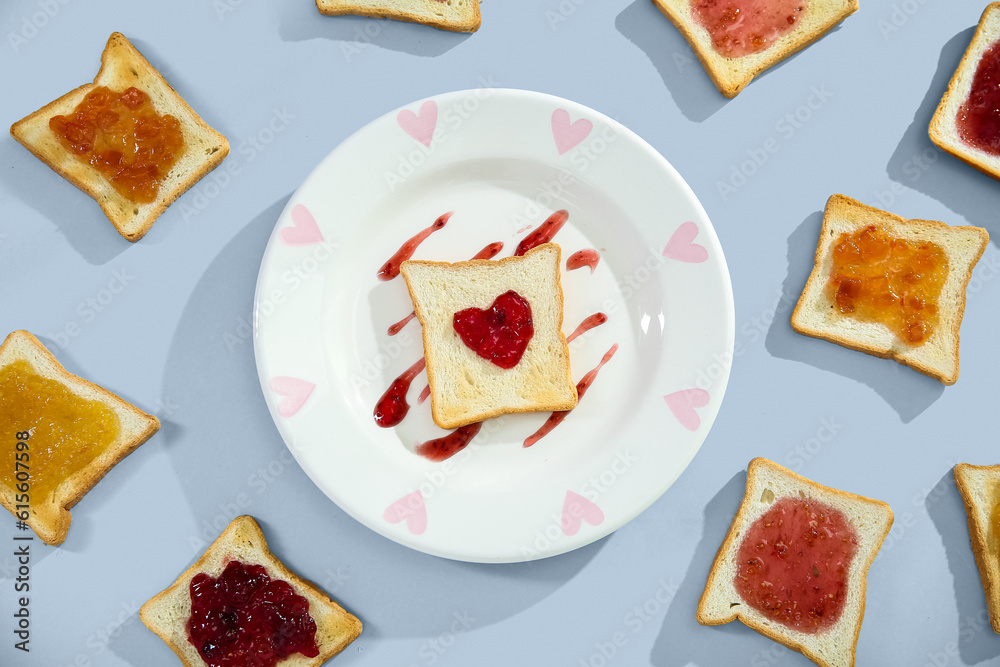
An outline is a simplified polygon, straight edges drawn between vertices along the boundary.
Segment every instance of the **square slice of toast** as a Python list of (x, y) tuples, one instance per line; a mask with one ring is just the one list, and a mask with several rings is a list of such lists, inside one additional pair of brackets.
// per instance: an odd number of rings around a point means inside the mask
[(738, 12), (746, 11), (741, 0), (653, 0), (654, 4), (680, 31), (721, 93), (728, 98), (733, 98), (747, 86), (755, 76), (814, 42), (847, 17), (858, 10), (858, 0), (812, 0), (803, 3), (794, 27), (775, 38), (767, 48), (744, 56), (728, 57), (716, 50), (711, 34), (699, 21), (696, 4), (727, 5), (735, 20), (734, 26), (744, 18)]
[[(304, 597), (308, 603), (308, 614), (316, 624), (315, 640), (320, 653), (310, 658), (300, 653), (294, 653), (279, 661), (277, 667), (318, 667), (348, 646), (362, 631), (362, 623), (312, 583), (300, 577), (287, 568), (268, 548), (264, 535), (255, 519), (246, 515), (235, 518), (221, 535), (189, 569), (182, 573), (172, 585), (149, 600), (140, 608), (140, 618), (145, 625), (167, 643), (186, 667), (208, 667), (199, 651), (189, 638), (188, 621), (192, 614), (191, 583), (195, 576), (202, 573), (217, 579), (231, 562), (237, 561), (247, 565), (261, 565), (270, 579), (288, 582), (297, 595)], [(241, 612), (233, 611), (233, 615), (239, 617)]]
[(1000, 523), (1000, 465), (983, 466), (960, 463), (954, 467), (953, 472), (957, 487), (963, 499), (967, 516), (971, 546), (979, 572), (986, 600), (990, 624), (994, 632), (1000, 634), (1000, 532)]
[[(821, 667), (849, 667), (854, 664), (857, 642), (864, 614), (868, 571), (892, 525), (892, 511), (886, 503), (817, 484), (767, 459), (755, 458), (748, 466), (745, 496), (714, 561), (697, 608), (697, 621), (703, 625), (718, 625), (738, 620), (759, 633), (807, 657)], [(840, 614), (830, 625), (815, 632), (808, 632), (791, 627), (750, 605), (734, 584), (739, 571), (739, 551), (746, 535), (775, 504), (785, 498), (818, 507), (822, 504), (840, 513), (854, 532), (857, 542), (853, 558), (848, 564)], [(820, 581), (828, 575), (821, 564), (805, 563), (803, 576)], [(783, 545), (777, 542), (768, 546), (780, 553), (795, 552), (796, 544)], [(771, 570), (766, 575), (775, 582), (763, 582), (775, 586), (780, 584), (781, 574)]]
[(929, 125), (929, 136), (934, 143), (945, 151), (994, 178), (1000, 179), (1000, 157), (963, 140), (957, 119), (970, 95), (978, 66), (984, 54), (1000, 40), (1000, 2), (993, 2), (985, 8), (970, 44), (952, 77)]
[(456, 32), (475, 32), (480, 26), (481, 22), (479, 0), (316, 0), (318, 10), (325, 15), (355, 15), (376, 18), (387, 18), (403, 21), (420, 23), (444, 30)]
[[(577, 391), (571, 375), (569, 350), (563, 331), (563, 295), (560, 280), (561, 248), (555, 243), (546, 243), (533, 248), (523, 255), (496, 260), (473, 260), (455, 263), (410, 260), (402, 263), (401, 267), (422, 331), (433, 419), (440, 428), (451, 429), (508, 413), (568, 410), (577, 406)], [(497, 297), (513, 290), (529, 304), (533, 331), (521, 358), (513, 368), (504, 368), (479, 355), (462, 341), (454, 326), (454, 314), (469, 308), (489, 309)]]
[[(14, 138), (46, 164), (96, 201), (121, 235), (131, 241), (139, 240), (172, 202), (218, 165), (228, 155), (229, 147), (227, 139), (207, 125), (122, 34), (116, 32), (111, 35), (101, 56), (101, 67), (93, 83), (81, 86), (13, 124), (10, 131)], [(103, 86), (119, 94), (133, 87), (145, 93), (157, 114), (172, 116), (178, 120), (184, 143), (180, 156), (162, 179), (155, 199), (147, 203), (134, 202), (115, 189), (104, 175), (91, 165), (86, 156), (76, 156), (69, 151), (50, 128), (50, 120), (55, 116), (69, 116), (91, 91)]]
[[(949, 385), (957, 381), (959, 373), (959, 331), (964, 314), (967, 287), (973, 268), (985, 250), (990, 237), (985, 229), (968, 226), (951, 227), (940, 221), (908, 219), (868, 206), (838, 193), (827, 200), (812, 271), (791, 317), (791, 326), (797, 332), (829, 341), (882, 358), (891, 358)], [(929, 336), (920, 344), (905, 343), (895, 332), (879, 322), (867, 322), (840, 312), (828, 289), (833, 265), (833, 253), (841, 234), (854, 232), (868, 226), (880, 227), (890, 235), (914, 243), (931, 242), (941, 247), (948, 260), (948, 269), (937, 305), (939, 321)]]
[[(59, 545), (65, 540), (71, 523), (70, 509), (120, 461), (159, 430), (159, 421), (103, 388), (67, 372), (35, 336), (26, 331), (16, 331), (8, 335), (0, 348), (0, 423), (20, 436), (5, 438), (0, 450), (14, 473), (14, 461), (22, 463), (16, 470), (25, 474), (10, 480), (0, 479), (0, 503), (31, 528), (48, 545)], [(47, 396), (53, 396), (53, 386), (66, 388), (76, 406), (53, 415), (44, 411), (56, 399), (44, 398), (27, 382), (36, 383), (30, 376), (40, 377)], [(106, 435), (108, 423), (117, 423), (117, 435), (102, 449), (94, 441), (78, 442), (64, 433), (83, 433), (85, 428)], [(54, 459), (85, 462), (79, 469), (68, 472)], [(27, 487), (17, 488), (22, 481)], [(21, 518), (26, 510), (28, 519)]]

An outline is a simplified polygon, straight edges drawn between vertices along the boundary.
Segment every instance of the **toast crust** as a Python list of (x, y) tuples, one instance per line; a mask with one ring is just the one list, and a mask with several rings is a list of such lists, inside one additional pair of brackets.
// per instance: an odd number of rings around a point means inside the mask
[(715, 85), (726, 98), (733, 98), (740, 92), (760, 73), (813, 43), (859, 8), (858, 0), (814, 0), (793, 29), (776, 39), (773, 45), (762, 51), (742, 57), (732, 58), (723, 56), (715, 50), (709, 33), (700, 25), (691, 8), (691, 0), (651, 0), (683, 35)]
[[(764, 458), (754, 458), (748, 466), (746, 489), (741, 505), (714, 560), (696, 612), (696, 620), (703, 625), (719, 625), (738, 620), (759, 633), (793, 650), (801, 653), (822, 667), (841, 667), (854, 665), (856, 648), (864, 614), (867, 573), (892, 525), (893, 517), (890, 507), (884, 502), (818, 484)], [(858, 549), (850, 566), (846, 601), (840, 617), (835, 624), (823, 632), (811, 634), (791, 629), (766, 617), (746, 604), (733, 584), (736, 568), (736, 557), (745, 531), (779, 499), (788, 496), (804, 497), (830, 505), (842, 512), (853, 526), (858, 536)], [(770, 501), (764, 498), (764, 490), (772, 490)]]
[[(892, 359), (950, 386), (957, 381), (959, 373), (959, 332), (964, 313), (967, 286), (972, 276), (972, 270), (988, 244), (989, 234), (985, 229), (968, 226), (951, 227), (940, 221), (908, 219), (863, 204), (838, 193), (828, 199), (815, 255), (813, 269), (791, 317), (791, 327), (799, 333), (819, 338), (878, 357)], [(872, 224), (882, 226), (892, 235), (909, 239), (933, 241), (943, 248), (949, 259), (948, 273), (939, 298), (940, 322), (935, 330), (921, 346), (914, 346), (904, 343), (884, 325), (856, 320), (838, 312), (825, 291), (832, 268), (832, 251), (840, 234)]]
[[(229, 147), (227, 139), (207, 125), (121, 33), (114, 32), (109, 38), (101, 57), (101, 66), (93, 82), (80, 86), (13, 124), (10, 130), (12, 136), (49, 167), (89, 196), (96, 200), (105, 214), (122, 236), (131, 241), (139, 240), (172, 202), (213, 169), (228, 155)], [(100, 172), (65, 149), (47, 125), (52, 116), (70, 114), (90, 91), (101, 86), (120, 91), (133, 85), (146, 93), (157, 113), (173, 115), (179, 120), (184, 141), (184, 149), (177, 161), (163, 179), (156, 199), (148, 203), (135, 203), (118, 193)]]
[[(420, 0), (407, 2), (396, 1), (400, 6), (386, 7), (393, 0), (316, 0), (317, 8), (321, 14), (330, 16), (353, 15), (382, 19), (391, 19), (422, 24), (443, 30), (469, 33), (477, 31), (481, 24), (479, 0), (461, 0), (462, 5), (469, 7), (461, 18), (453, 17), (427, 10), (417, 11), (406, 7), (421, 4)], [(450, 6), (455, 0), (448, 0), (446, 4)], [(422, 0), (426, 4), (433, 0)]]
[(993, 509), (1000, 501), (1000, 465), (982, 466), (960, 463), (953, 468), (954, 479), (965, 504), (971, 547), (975, 558), (986, 600), (990, 624), (994, 632), (1000, 634), (1000, 556), (997, 545), (1000, 538), (991, 520)]
[[(228, 563), (235, 559), (264, 566), (270, 578), (283, 580), (291, 584), (296, 593), (309, 600), (309, 613), (317, 624), (316, 639), (320, 651), (318, 656), (311, 658), (296, 653), (279, 662), (279, 667), (317, 667), (347, 647), (362, 631), (361, 622), (329, 597), (314, 584), (290, 571), (269, 549), (264, 536), (256, 520), (246, 515), (235, 518), (217, 539), (193, 565), (183, 572), (173, 584), (150, 599), (140, 609), (140, 620), (174, 651), (186, 667), (207, 667), (197, 650), (187, 638), (186, 623), (191, 614), (190, 583), (194, 576), (202, 572), (218, 577)], [(254, 557), (252, 561), (244, 560), (248, 555)]]
[(933, 143), (946, 152), (993, 178), (1000, 179), (1000, 156), (990, 154), (962, 141), (957, 127), (956, 118), (960, 108), (969, 96), (977, 67), (984, 52), (1000, 38), (1000, 2), (992, 2), (985, 9), (971, 41), (950, 81), (929, 125), (928, 134)]
[[(21, 330), (10, 333), (0, 347), (0, 368), (17, 361), (26, 361), (37, 375), (60, 382), (73, 393), (85, 399), (99, 401), (116, 414), (120, 422), (120, 436), (88, 465), (60, 482), (54, 494), (47, 502), (39, 503), (34, 498), (29, 511), (29, 519), (25, 521), (42, 541), (53, 546), (62, 544), (66, 537), (71, 523), (70, 510), (118, 463), (152, 436), (160, 427), (157, 418), (144, 412), (105, 389), (83, 378), (69, 373), (35, 336), (26, 331)], [(0, 504), (16, 516), (16, 490), (0, 484)], [(6, 443), (5, 447), (12, 448), (15, 443)]]
[[(401, 264), (401, 271), (412, 299), (415, 313), (422, 326), (422, 336), (430, 391), (432, 419), (442, 429), (452, 429), (506, 414), (569, 410), (576, 406), (578, 397), (570, 366), (569, 347), (562, 330), (564, 298), (560, 280), (561, 247), (554, 243), (546, 243), (533, 248), (523, 255), (493, 260), (470, 260), (454, 263), (418, 260), (409, 260)], [(552, 266), (541, 269), (547, 273), (545, 284), (538, 292), (550, 298), (553, 311), (552, 331), (546, 331), (537, 325), (537, 309), (544, 304), (529, 298), (515, 281), (507, 288), (522, 292), (531, 304), (536, 324), (535, 333), (518, 365), (512, 369), (499, 371), (489, 362), (478, 357), (462, 343), (452, 329), (451, 318), (458, 309), (457, 303), (446, 309), (428, 307), (428, 299), (421, 297), (421, 287), (413, 272), (422, 269), (449, 275), (452, 280), (460, 274), (484, 270), (498, 273), (522, 264), (544, 261), (547, 255)], [(458, 397), (446, 394), (442, 387), (451, 375), (470, 369), (484, 376), (516, 373), (523, 382), (521, 398), (530, 387), (530, 404), (504, 404), (493, 408), (469, 407)], [(439, 360), (442, 348), (450, 345), (460, 346), (463, 351), (462, 368), (456, 368), (456, 362)], [(480, 303), (465, 302), (462, 307), (473, 305), (486, 308), (503, 289), (474, 295)], [(552, 377), (551, 382), (539, 383), (536, 366)], [(542, 341), (556, 348), (541, 351)]]

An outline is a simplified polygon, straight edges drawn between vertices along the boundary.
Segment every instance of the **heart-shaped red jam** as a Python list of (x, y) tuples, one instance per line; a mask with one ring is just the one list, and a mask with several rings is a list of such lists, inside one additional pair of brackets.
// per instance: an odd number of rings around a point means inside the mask
[(518, 364), (534, 332), (533, 328), (531, 308), (527, 301), (516, 292), (511, 290), (497, 297), (489, 309), (468, 308), (454, 314), (453, 327), (464, 343), (481, 357), (504, 369), (511, 369)]
[(231, 561), (218, 579), (202, 572), (192, 579), (190, 587), (192, 610), (187, 626), (189, 639), (209, 667), (273, 667), (280, 661), (296, 652), (314, 658), (320, 653), (315, 638), (317, 625), (309, 613), (309, 602), (284, 581), (271, 579), (262, 566)]
[(840, 616), (848, 595), (847, 582), (851, 565), (858, 546), (857, 536), (848, 519), (838, 510), (822, 503), (800, 498), (785, 497), (780, 499), (749, 528), (737, 555), (737, 572), (733, 583), (745, 602), (766, 616), (788, 627), (807, 633), (817, 633), (831, 627)]

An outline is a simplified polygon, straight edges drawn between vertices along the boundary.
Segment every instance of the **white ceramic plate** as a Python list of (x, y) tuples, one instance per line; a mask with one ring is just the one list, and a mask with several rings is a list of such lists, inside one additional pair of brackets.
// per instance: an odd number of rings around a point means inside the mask
[[(702, 444), (718, 412), (728, 380), (734, 337), (732, 290), (725, 259), (709, 219), (686, 183), (663, 157), (624, 126), (584, 106), (552, 96), (527, 91), (484, 89), (438, 95), (385, 115), (348, 138), (318, 165), (288, 202), (269, 241), (258, 278), (254, 321), (255, 351), (262, 388), (274, 420), (287, 446), (313, 481), (347, 513), (382, 535), (420, 551), (470, 562), (514, 562), (555, 555), (588, 544), (619, 528), (656, 500), (680, 475)], [(419, 323), (413, 320), (394, 337), (386, 329), (412, 310), (403, 278), (380, 282), (375, 273), (402, 244), (445, 212), (454, 211), (447, 225), (418, 245), (414, 259), (466, 260), (492, 241), (505, 243), (499, 257), (512, 255), (520, 239), (558, 209), (569, 210), (568, 224), (555, 236), (565, 258), (582, 249), (597, 249), (601, 260), (595, 269), (563, 270), (566, 334), (595, 312), (605, 312), (609, 320), (570, 345), (574, 381), (596, 366), (614, 344), (619, 348), (565, 422), (528, 449), (522, 443), (548, 418), (548, 413), (514, 415), (488, 421), (470, 446), (444, 462), (432, 462), (414, 453), (417, 444), (446, 434), (432, 423), (428, 402), (417, 402), (427, 376), (421, 372), (409, 390), (410, 413), (398, 427), (383, 429), (374, 423), (373, 408), (394, 379), (423, 356)]]

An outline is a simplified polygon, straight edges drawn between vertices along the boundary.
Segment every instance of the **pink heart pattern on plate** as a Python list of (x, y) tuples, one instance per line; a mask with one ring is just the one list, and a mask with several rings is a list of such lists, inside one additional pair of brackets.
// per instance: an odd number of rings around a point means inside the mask
[(291, 214), (293, 226), (280, 229), (280, 239), (285, 245), (296, 246), (308, 245), (322, 242), (324, 238), (317, 223), (308, 208), (301, 204), (297, 204), (293, 208)]
[(425, 503), (421, 492), (417, 490), (400, 498), (388, 506), (383, 514), (383, 519), (391, 523), (398, 523), (405, 520), (407, 529), (411, 534), (419, 535), (425, 532), (427, 525), (427, 515)]
[(709, 392), (699, 388), (692, 388), (675, 392), (664, 396), (664, 400), (681, 425), (687, 429), (693, 431), (697, 430), (701, 424), (701, 420), (695, 409), (707, 406), (710, 400)]
[(593, 126), (592, 122), (586, 119), (579, 119), (571, 124), (569, 112), (561, 108), (554, 111), (551, 118), (551, 127), (557, 150), (559, 155), (563, 155), (583, 141), (591, 133)]
[(679, 226), (673, 234), (661, 254), (668, 258), (690, 263), (698, 263), (706, 261), (708, 257), (708, 252), (706, 248), (693, 242), (700, 231), (696, 223), (688, 221)]
[(567, 490), (562, 510), (561, 523), (564, 534), (568, 536), (576, 535), (579, 531), (583, 520), (595, 527), (604, 521), (604, 513), (596, 504), (578, 493)]
[(315, 384), (299, 379), (286, 376), (278, 376), (270, 379), (269, 386), (274, 392), (284, 397), (277, 407), (278, 414), (283, 417), (290, 417), (296, 414), (303, 406), (314, 390)]
[(429, 147), (433, 139), (438, 113), (437, 103), (433, 100), (428, 100), (422, 104), (418, 114), (406, 109), (397, 113), (397, 121), (401, 128), (410, 136), (424, 145)]

